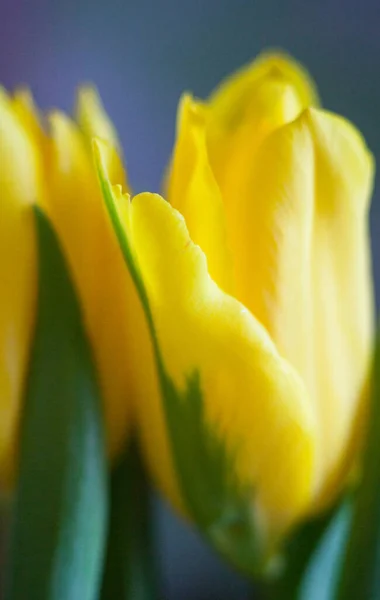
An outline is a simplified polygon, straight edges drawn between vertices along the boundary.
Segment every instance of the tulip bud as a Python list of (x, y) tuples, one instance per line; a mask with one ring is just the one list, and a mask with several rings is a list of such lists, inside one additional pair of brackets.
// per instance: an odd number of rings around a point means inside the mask
[(368, 207), (373, 175), (372, 160), (359, 133), (346, 120), (319, 109), (313, 85), (298, 65), (283, 57), (266, 56), (230, 80), (204, 104), (185, 96), (180, 104), (176, 145), (166, 184), (169, 204), (157, 195), (143, 194), (130, 201), (107, 175), (108, 148), (97, 142), (95, 152), (103, 195), (147, 317), (160, 379), (161, 401), (152, 393), (137, 408), (143, 447), (153, 476), (172, 503), (196, 523), (208, 540), (241, 569), (251, 574), (272, 555), (287, 532), (334, 501), (346, 482), (358, 450), (373, 335), (373, 311), (368, 229)]
[[(330, 504), (345, 481), (358, 445), (362, 425), (363, 401), (371, 355), (373, 332), (373, 300), (368, 229), (368, 211), (373, 179), (373, 162), (362, 137), (345, 119), (312, 106), (317, 102), (313, 87), (298, 66), (281, 57), (267, 55), (222, 86), (211, 98), (209, 104), (201, 104), (201, 120), (197, 101), (185, 100), (180, 107), (178, 135), (173, 158), (172, 174), (168, 181), (168, 200), (185, 215), (190, 232), (202, 248), (208, 249), (207, 232), (199, 229), (207, 208), (198, 209), (200, 190), (195, 183), (196, 170), (180, 169), (184, 154), (191, 151), (193, 163), (203, 161), (212, 182), (213, 198), (222, 198), (223, 210), (219, 210), (218, 226), (225, 232), (223, 245), (213, 251), (217, 256), (229, 254), (231, 277), (227, 290), (240, 300), (265, 327), (280, 353), (297, 371), (303, 380), (309, 395), (318, 428), (314, 500), (312, 510)], [(201, 152), (183, 141), (196, 133), (204, 139)], [(224, 280), (213, 273), (218, 283), (224, 288)]]

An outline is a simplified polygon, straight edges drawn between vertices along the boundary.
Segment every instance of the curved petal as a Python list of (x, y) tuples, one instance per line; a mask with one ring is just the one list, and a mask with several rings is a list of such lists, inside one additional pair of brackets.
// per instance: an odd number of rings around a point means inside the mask
[[(137, 310), (132, 310), (131, 305), (139, 308), (135, 292), (102, 201), (91, 159), (84, 136), (74, 123), (62, 113), (56, 112), (50, 116), (51, 132), (51, 149), (49, 177), (49, 213), (64, 248), (82, 304), (87, 330), (89, 334), (99, 374), (104, 401), (106, 421), (110, 451), (113, 456), (122, 449), (131, 421), (131, 406), (133, 397), (137, 394), (138, 380), (141, 371), (136, 363), (141, 354), (138, 341), (139, 322)], [(113, 172), (115, 151), (111, 150), (108, 167)], [(141, 384), (144, 389), (148, 384), (145, 378)]]
[[(174, 466), (165, 427), (164, 415), (160, 406), (159, 384), (152, 341), (146, 316), (147, 305), (140, 300), (142, 290), (140, 277), (130, 243), (131, 234), (130, 223), (130, 199), (128, 195), (123, 195), (121, 187), (110, 178), (109, 165), (113, 151), (112, 147), (96, 137), (93, 143), (95, 165), (98, 171), (102, 192), (105, 199), (109, 198), (114, 204), (118, 222), (112, 222), (115, 229), (119, 222), (122, 223), (126, 236), (127, 247), (121, 244), (124, 256), (130, 253), (128, 265), (134, 288), (130, 296), (131, 301), (128, 310), (133, 342), (131, 355), (121, 358), (127, 369), (130, 364), (134, 385), (134, 408), (138, 422), (144, 424), (138, 429), (138, 434), (142, 442), (142, 449), (149, 465), (156, 462), (160, 464), (160, 475), (153, 469), (152, 474), (157, 485), (167, 497), (171, 499), (177, 510), (182, 514), (187, 514), (183, 503), (174, 474)], [(161, 477), (162, 472), (167, 475)]]
[[(239, 489), (248, 490), (255, 507), (255, 517), (266, 534), (282, 531), (301, 516), (313, 495), (314, 475), (314, 421), (304, 386), (294, 371), (281, 357), (264, 329), (241, 304), (220, 290), (208, 275), (205, 256), (189, 237), (183, 217), (158, 195), (141, 194), (121, 210), (116, 190), (108, 187), (102, 167), (102, 148), (98, 146), (97, 153), (105, 195), (112, 194), (114, 210), (119, 211), (119, 219), (127, 218), (124, 228), (128, 259), (136, 260), (136, 281), (140, 278), (145, 291), (141, 295), (151, 322), (151, 332), (158, 348), (158, 358), (173, 385), (184, 394), (182, 401), (186, 403), (185, 390), (193, 373), (197, 373), (203, 402), (202, 413), (211, 436), (220, 440), (227, 452), (230, 467), (225, 476), (234, 480)], [(163, 428), (163, 404), (157, 404), (157, 396), (146, 397), (140, 412), (140, 423), (148, 443), (150, 432)], [(155, 446), (146, 452), (155, 477), (166, 490), (172, 488), (175, 474), (161, 463), (162, 448)], [(195, 449), (203, 441), (193, 437), (190, 442)], [(190, 423), (176, 422), (177, 429), (190, 427)], [(199, 472), (204, 466), (199, 462)]]
[(112, 180), (123, 186), (124, 190), (128, 188), (127, 175), (118, 154), (121, 154), (121, 148), (116, 129), (105, 111), (99, 95), (95, 87), (90, 85), (82, 86), (78, 89), (76, 105), (76, 119), (80, 128), (84, 134), (88, 143), (89, 151), (92, 152), (92, 147), (91, 142), (94, 137), (100, 138), (111, 145), (116, 150), (108, 158), (109, 162), (108, 169)]
[[(237, 133), (242, 130), (246, 140), (244, 150), (248, 150), (248, 156), (252, 157), (252, 146), (256, 147), (268, 128), (268, 133), (276, 127), (293, 119), (295, 115), (291, 115), (297, 105), (299, 111), (311, 105), (318, 105), (318, 99), (315, 86), (310, 77), (300, 64), (283, 53), (277, 52), (268, 52), (262, 54), (250, 64), (239, 70), (220, 85), (211, 96), (208, 102), (208, 125), (207, 132), (210, 158), (217, 181), (223, 188), (223, 182), (225, 170), (238, 145), (232, 150), (231, 145)], [(283, 114), (283, 123), (278, 122), (279, 113), (275, 112), (271, 87), (277, 95), (276, 86), (291, 89), (293, 98), (289, 97), (288, 104), (289, 108)]]
[[(228, 243), (232, 253), (234, 282), (239, 278), (243, 259), (241, 255), (243, 242), (241, 224), (242, 220), (248, 218), (249, 210), (249, 203), (255, 202), (254, 193), (251, 187), (252, 172), (255, 168), (255, 162), (261, 146), (267, 137), (284, 125), (291, 122), (300, 114), (302, 107), (292, 87), (282, 82), (271, 80), (267, 80), (253, 92), (251, 100), (254, 107), (246, 121), (234, 134), (228, 142), (226, 158), (222, 173), (217, 178), (223, 198), (226, 215), (226, 226)], [(246, 270), (245, 277), (250, 278), (250, 272)], [(209, 159), (212, 163), (212, 153), (210, 149)]]
[(34, 311), (36, 291), (36, 263), (34, 226), (32, 206), (42, 194), (41, 167), (39, 153), (13, 109), (11, 101), (0, 89), (0, 187), (1, 191), (0, 214), (0, 277), (1, 283), (0, 308), (0, 489), (8, 486), (13, 472), (14, 442), (26, 373), (28, 355), (34, 321)]
[(177, 136), (168, 183), (167, 198), (173, 207), (178, 209), (185, 218), (190, 233), (194, 242), (200, 245), (208, 259), (209, 269), (212, 276), (225, 291), (231, 291), (231, 257), (227, 247), (225, 215), (221, 194), (212, 172), (207, 153), (205, 119), (201, 106), (188, 95), (183, 95), (178, 111), (178, 127)]
[[(134, 248), (146, 287), (161, 351), (166, 368), (178, 386), (183, 388), (186, 375), (193, 369), (199, 369), (201, 385), (204, 394), (206, 418), (224, 439), (228, 449), (238, 448), (235, 465), (237, 477), (242, 486), (249, 485), (256, 488), (258, 501), (270, 515), (294, 517), (309, 497), (312, 485), (312, 471), (313, 429), (304, 388), (289, 366), (281, 359), (266, 332), (245, 308), (231, 297), (223, 293), (209, 277), (205, 256), (190, 240), (183, 218), (159, 197), (147, 194), (135, 197), (131, 206), (131, 225)], [(267, 432), (271, 427), (273, 435), (268, 442)], [(278, 460), (279, 455), (284, 458), (281, 465)]]
[(75, 115), (76, 113), (76, 119), (80, 127), (90, 142), (93, 137), (98, 137), (109, 143), (118, 149), (120, 145), (116, 129), (104, 109), (98, 93), (95, 87), (91, 85), (83, 85), (78, 88)]
[(46, 158), (47, 146), (47, 137), (45, 131), (41, 125), (40, 116), (37, 109), (32, 95), (29, 89), (21, 87), (16, 90), (12, 99), (12, 106), (20, 121), (33, 140), (35, 144), (40, 150), (44, 158)]
[(368, 231), (368, 205), (372, 182), (372, 162), (364, 143), (354, 128), (341, 118), (316, 109), (308, 109), (295, 121), (281, 128), (268, 137), (257, 152), (246, 189), (242, 195), (238, 229), (237, 294), (267, 329), (281, 352), (298, 371), (306, 383), (319, 422), (319, 500), (331, 500), (331, 490), (342, 484), (342, 472), (347, 471), (347, 456), (350, 440), (357, 437), (356, 424), (360, 422), (360, 399), (367, 375), (373, 328), (373, 313)]
[(251, 95), (255, 88), (265, 80), (276, 79), (288, 84), (294, 88), (301, 104), (305, 107), (319, 104), (318, 95), (315, 84), (301, 64), (283, 52), (265, 52), (248, 65), (243, 67), (225, 80), (213, 93), (210, 97), (208, 103), (213, 114), (213, 119), (222, 124), (226, 128), (236, 127), (238, 121), (245, 116), (245, 110), (249, 107)]

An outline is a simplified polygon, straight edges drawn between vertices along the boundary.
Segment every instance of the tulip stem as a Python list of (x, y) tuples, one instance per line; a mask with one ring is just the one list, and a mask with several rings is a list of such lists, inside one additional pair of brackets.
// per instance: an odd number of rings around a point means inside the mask
[(152, 516), (150, 491), (136, 443), (132, 444), (116, 468), (111, 478), (110, 511), (108, 543), (101, 600), (154, 600), (158, 597), (156, 571), (153, 556)]

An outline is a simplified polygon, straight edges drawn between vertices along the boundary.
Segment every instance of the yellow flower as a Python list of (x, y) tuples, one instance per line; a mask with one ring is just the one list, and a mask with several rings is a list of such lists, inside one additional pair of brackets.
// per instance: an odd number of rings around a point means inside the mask
[[(168, 186), (168, 201), (185, 216), (192, 239), (207, 251), (210, 271), (219, 285), (242, 302), (266, 329), (279, 352), (302, 378), (315, 421), (316, 447), (312, 504), (318, 506), (327, 504), (346, 476), (360, 425), (361, 401), (367, 377), (373, 334), (373, 302), (368, 230), (368, 211), (373, 179), (373, 160), (360, 135), (347, 120), (320, 109), (314, 87), (301, 67), (280, 55), (266, 55), (225, 82), (203, 106), (188, 96), (183, 96), (179, 109), (177, 138)], [(207, 177), (208, 202), (200, 205), (204, 195), (199, 192)]]
[[(228, 80), (203, 104), (185, 95), (179, 107), (177, 139), (166, 184), (168, 203), (157, 195), (143, 194), (130, 201), (107, 168), (109, 149), (99, 142), (95, 147), (103, 193), (146, 313), (155, 349), (163, 399), (152, 393), (137, 407), (143, 446), (152, 474), (171, 501), (199, 524), (205, 534), (241, 568), (251, 569), (252, 555), (260, 545), (274, 544), (290, 527), (331, 503), (346, 482), (358, 446), (373, 334), (373, 308), (368, 233), (368, 210), (373, 174), (372, 159), (359, 133), (344, 119), (320, 109), (314, 88), (301, 68), (285, 56), (266, 55)], [(248, 540), (246, 523), (250, 522), (255, 534)]]
[[(0, 240), (0, 278), (2, 282), (0, 307), (0, 488), (10, 488), (14, 471), (14, 454), (17, 449), (16, 434), (26, 375), (34, 321), (37, 269), (32, 205), (37, 202), (49, 215), (62, 243), (81, 302), (87, 331), (91, 342), (104, 401), (110, 454), (115, 455), (123, 446), (131, 421), (131, 402), (134, 395), (149, 393), (150, 380), (145, 378), (145, 353), (150, 351), (150, 343), (139, 302), (103, 204), (92, 159), (91, 138), (96, 133), (117, 148), (116, 134), (92, 88), (82, 88), (77, 98), (77, 123), (57, 110), (48, 116), (49, 133), (42, 128), (30, 94), (23, 90), (10, 97), (2, 90), (0, 98), (0, 173), (1, 195)], [(116, 152), (111, 151), (108, 169), (126, 186), (125, 176)]]

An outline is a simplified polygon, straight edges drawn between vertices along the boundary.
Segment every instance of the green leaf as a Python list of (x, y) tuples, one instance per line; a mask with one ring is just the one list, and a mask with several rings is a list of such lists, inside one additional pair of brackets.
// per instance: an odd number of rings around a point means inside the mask
[(343, 556), (343, 552), (347, 541), (347, 537), (350, 524), (352, 517), (352, 511), (351, 498), (347, 498), (334, 513), (319, 542), (314, 548), (298, 588), (297, 600), (332, 600), (335, 596), (336, 587)]
[(111, 483), (110, 525), (109, 530), (107, 555), (101, 596), (101, 600), (152, 600), (158, 598), (156, 568), (153, 549), (151, 496), (149, 487), (138, 450), (137, 444), (132, 443), (113, 472)]
[(353, 521), (341, 576), (337, 599), (342, 600), (380, 600), (380, 594), (380, 338), (379, 336), (374, 364), (372, 398), (366, 449), (363, 464), (363, 477), (356, 496)]
[(333, 600), (338, 576), (342, 560), (342, 550), (345, 546), (350, 522), (352, 517), (351, 499), (349, 497), (328, 512), (301, 525), (288, 539), (281, 556), (281, 562), (277, 571), (269, 575), (262, 585), (263, 597), (269, 600), (327, 600)]
[(107, 472), (100, 398), (90, 352), (83, 327), (80, 308), (55, 235), (46, 216), (37, 208), (36, 217), (39, 257), (39, 280), (37, 322), (30, 360), (30, 369), (21, 424), (19, 470), (11, 536), (10, 559), (7, 577), (6, 600), (96, 600), (98, 594), (105, 541), (107, 509)]
[(113, 192), (100, 156), (96, 155), (98, 174), (105, 203), (127, 265), (144, 309), (152, 340), (161, 389), (163, 408), (166, 419), (169, 443), (183, 500), (190, 515), (208, 541), (240, 571), (251, 576), (262, 570), (266, 561), (263, 541), (258, 533), (252, 508), (253, 489), (241, 489), (234, 480), (233, 455), (226, 448), (224, 440), (213, 432), (205, 419), (202, 392), (202, 383), (197, 369), (188, 375), (187, 383), (184, 389), (178, 389), (165, 368), (156, 334), (154, 321), (145, 287), (126, 232), (120, 220)]

